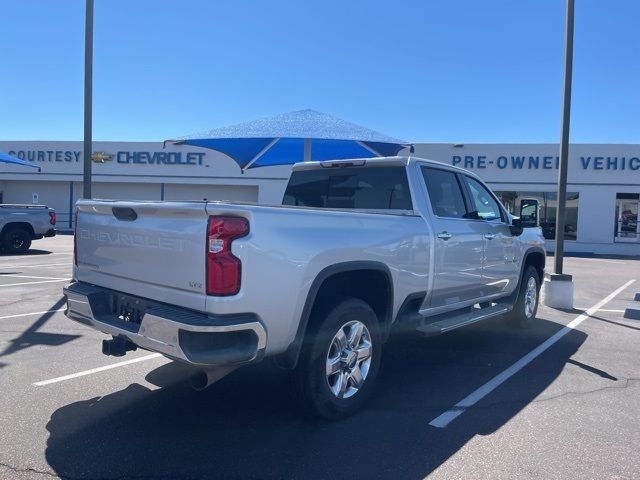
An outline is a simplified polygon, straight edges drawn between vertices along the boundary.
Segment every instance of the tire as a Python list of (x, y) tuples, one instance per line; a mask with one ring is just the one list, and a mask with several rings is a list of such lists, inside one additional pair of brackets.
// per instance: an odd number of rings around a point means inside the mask
[[(307, 338), (311, 341), (305, 343), (296, 372), (297, 381), (304, 409), (313, 416), (334, 420), (347, 417), (361, 408), (372, 392), (379, 369), (381, 357), (381, 343), (378, 320), (376, 314), (368, 304), (358, 299), (346, 299), (338, 304), (319, 320), (315, 328), (309, 330)], [(336, 371), (330, 374), (327, 369), (331, 366)]]
[(32, 241), (30, 233), (23, 229), (19, 228), (15, 228), (8, 231), (3, 235), (2, 244), (4, 251), (11, 254), (21, 254), (26, 252), (29, 250)]
[(508, 317), (509, 322), (516, 328), (525, 329), (529, 328), (533, 325), (536, 315), (540, 297), (540, 279), (537, 270), (530, 265), (525, 268), (520, 285), (518, 295), (513, 309), (510, 313)]

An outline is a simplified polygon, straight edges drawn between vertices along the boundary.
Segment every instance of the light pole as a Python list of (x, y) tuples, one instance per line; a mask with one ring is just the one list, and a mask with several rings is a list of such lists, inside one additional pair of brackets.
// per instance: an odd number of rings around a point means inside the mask
[(92, 194), (92, 162), (91, 158), (92, 154), (92, 83), (93, 49), (93, 24), (94, 0), (86, 0), (85, 25), (85, 57), (84, 80), (84, 118), (83, 173), (83, 198), (91, 198)]
[(566, 196), (570, 122), (572, 75), (573, 47), (574, 15), (574, 0), (567, 0), (566, 36), (565, 57), (564, 88), (560, 151), (560, 160), (558, 176), (556, 232), (555, 245), (554, 273), (559, 274), (563, 274), (563, 262)]
[(570, 123), (573, 50), (574, 22), (574, 0), (567, 0), (566, 29), (563, 102), (559, 166), (558, 179), (554, 261), (554, 273), (548, 276), (545, 283), (545, 304), (551, 307), (572, 309), (573, 305), (573, 286), (572, 277), (563, 273), (563, 261), (567, 179)]

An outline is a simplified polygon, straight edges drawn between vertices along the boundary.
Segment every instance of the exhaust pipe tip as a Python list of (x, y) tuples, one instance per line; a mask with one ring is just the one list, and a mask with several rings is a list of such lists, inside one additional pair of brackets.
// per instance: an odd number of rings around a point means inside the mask
[(189, 380), (190, 387), (197, 391), (201, 391), (206, 389), (210, 385), (209, 378), (205, 370), (199, 370), (192, 375)]
[(238, 368), (238, 365), (230, 366), (208, 368), (197, 370), (189, 379), (189, 383), (192, 388), (197, 391), (202, 391), (225, 376)]

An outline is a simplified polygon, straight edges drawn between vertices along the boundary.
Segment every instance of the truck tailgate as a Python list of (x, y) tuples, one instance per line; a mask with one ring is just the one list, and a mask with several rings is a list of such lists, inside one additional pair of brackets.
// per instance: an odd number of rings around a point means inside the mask
[(205, 249), (207, 222), (206, 202), (138, 202), (83, 200), (77, 203), (76, 251), (77, 265), (75, 272), (76, 280), (176, 305), (199, 310), (205, 310)]

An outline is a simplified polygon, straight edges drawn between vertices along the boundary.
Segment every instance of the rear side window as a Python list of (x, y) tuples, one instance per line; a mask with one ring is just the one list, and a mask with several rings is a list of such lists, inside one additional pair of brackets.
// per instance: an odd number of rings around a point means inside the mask
[(457, 218), (465, 218), (466, 210), (463, 193), (459, 182), (457, 176), (454, 172), (432, 168), (422, 167), (422, 171), (434, 214), (440, 217)]
[(293, 172), (286, 190), (283, 201), (283, 205), (323, 208), (350, 209), (370, 209), (381, 210), (390, 209), (409, 210), (413, 209), (405, 167), (366, 167), (364, 168), (339, 168), (299, 171)]

